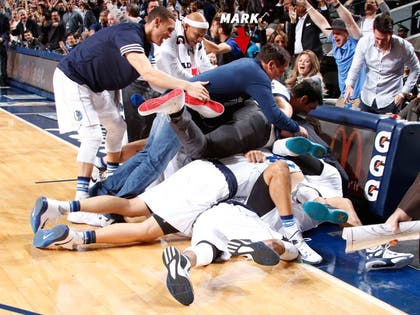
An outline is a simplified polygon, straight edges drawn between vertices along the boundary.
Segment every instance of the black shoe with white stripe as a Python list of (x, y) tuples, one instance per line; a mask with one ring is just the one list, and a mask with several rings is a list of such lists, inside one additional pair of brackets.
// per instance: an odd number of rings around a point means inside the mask
[(238, 256), (242, 256), (253, 259), (257, 263), (261, 265), (271, 266), (278, 264), (280, 260), (280, 256), (263, 242), (253, 242), (248, 239), (234, 239), (229, 241), (228, 246), (228, 250), (233, 257)]
[(190, 267), (191, 265), (189, 259), (185, 256), (180, 254), (179, 250), (173, 246), (169, 246), (163, 251), (162, 258), (164, 264), (168, 271), (166, 283), (169, 291), (174, 298), (179, 302), (184, 305), (189, 305), (193, 302), (194, 298), (193, 288), (189, 276)]

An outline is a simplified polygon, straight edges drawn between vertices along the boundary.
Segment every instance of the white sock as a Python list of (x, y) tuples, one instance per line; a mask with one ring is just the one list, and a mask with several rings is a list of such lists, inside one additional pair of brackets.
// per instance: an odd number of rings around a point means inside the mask
[(194, 266), (205, 266), (210, 264), (213, 260), (213, 249), (210, 244), (204, 242), (188, 248), (183, 252), (189, 251), (193, 251), (195, 253), (196, 257), (196, 265)]

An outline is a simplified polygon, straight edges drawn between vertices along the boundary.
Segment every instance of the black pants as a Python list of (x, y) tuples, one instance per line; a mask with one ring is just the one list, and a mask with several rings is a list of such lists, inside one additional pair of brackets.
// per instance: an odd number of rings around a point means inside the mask
[[(180, 116), (171, 118), (171, 125), (181, 143), (182, 151), (186, 156), (187, 160), (193, 160), (201, 158), (220, 158), (229, 156), (240, 153), (244, 153), (250, 150), (259, 148), (265, 145), (269, 138), (271, 130), (271, 126), (267, 121), (264, 115), (260, 110), (256, 103), (252, 101), (245, 101), (237, 110), (230, 114), (223, 114), (223, 120), (218, 119), (218, 125), (212, 125), (213, 121), (207, 122), (207, 132), (203, 126), (199, 127), (192, 119), (190, 112), (185, 109)], [(200, 121), (201, 125), (206, 122)]]

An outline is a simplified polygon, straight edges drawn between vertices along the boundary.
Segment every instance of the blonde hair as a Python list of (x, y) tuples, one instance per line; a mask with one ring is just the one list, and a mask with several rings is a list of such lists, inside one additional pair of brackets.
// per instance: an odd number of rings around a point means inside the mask
[(286, 85), (289, 89), (293, 88), (298, 82), (299, 73), (298, 70), (298, 62), (301, 56), (306, 55), (310, 58), (311, 64), (311, 68), (309, 72), (306, 77), (307, 78), (317, 75), (321, 75), (320, 72), (320, 63), (318, 58), (315, 53), (310, 50), (305, 50), (298, 54), (298, 55), (295, 60), (293, 69), (291, 74), (287, 80), (285, 81)]

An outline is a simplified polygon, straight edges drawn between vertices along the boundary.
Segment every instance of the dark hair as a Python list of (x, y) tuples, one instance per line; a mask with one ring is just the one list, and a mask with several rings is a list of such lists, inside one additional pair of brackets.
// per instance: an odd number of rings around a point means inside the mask
[(148, 14), (148, 22), (150, 22), (154, 19), (158, 17), (159, 18), (163, 21), (167, 21), (171, 19), (172, 20), (176, 21), (176, 19), (171, 11), (169, 11), (166, 7), (160, 6), (156, 7)]
[(229, 23), (221, 23), (221, 17), (222, 13), (218, 13), (213, 19), (213, 21), (217, 22), (220, 27), (221, 27), (224, 34), (227, 35), (231, 35), (233, 27), (233, 24)]
[(322, 104), (323, 102), (322, 88), (321, 84), (319, 80), (315, 79), (308, 78), (299, 83), (292, 88), (292, 94), (296, 97), (308, 96), (308, 102), (313, 102), (315, 101), (319, 103), (317, 104)]
[(380, 33), (387, 34), (391, 34), (393, 31), (393, 21), (391, 17), (389, 15), (385, 14), (381, 14), (375, 18), (373, 25), (373, 28), (380, 32)]
[(273, 60), (278, 67), (282, 66), (286, 63), (290, 63), (291, 57), (287, 50), (282, 47), (279, 46), (271, 43), (266, 43), (268, 44), (263, 45), (260, 52), (258, 54), (256, 58), (261, 61), (265, 63), (267, 63), (272, 60)]

